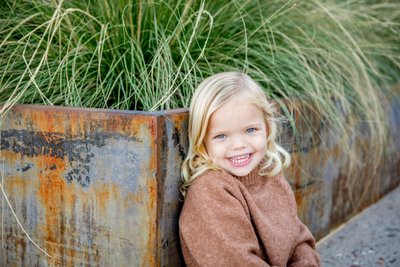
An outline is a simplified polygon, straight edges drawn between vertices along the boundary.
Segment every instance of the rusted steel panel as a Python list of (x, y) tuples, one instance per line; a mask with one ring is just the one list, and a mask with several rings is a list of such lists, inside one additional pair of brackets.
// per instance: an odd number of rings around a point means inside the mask
[(3, 122), (1, 133), (1, 154), (2, 182), (6, 193), (19, 219), (32, 239), (53, 258), (47, 257), (29, 241), (18, 225), (3, 197), (1, 201), (2, 231), (0, 262), (2, 266), (62, 265), (67, 266), (85, 265), (92, 266), (154, 266), (156, 262), (157, 183), (156, 178), (157, 165), (156, 142), (157, 118), (146, 114), (127, 112), (30, 106), (15, 106)]
[(188, 113), (186, 109), (166, 111), (160, 116), (159, 125), (159, 129), (161, 134), (160, 139), (160, 157), (159, 161), (160, 165), (159, 178), (158, 180), (159, 184), (158, 213), (159, 223), (158, 227), (159, 243), (159, 262), (160, 266), (181, 266), (183, 262), (180, 250), (178, 228), (178, 218), (183, 203), (181, 194), (179, 189), (180, 181), (180, 167), (186, 155), (188, 145), (187, 126)]
[[(324, 124), (321, 119), (308, 116), (308, 121), (302, 121), (299, 117), (299, 113), (307, 112), (307, 107), (300, 104), (294, 112), (298, 136), (293, 145), (291, 166), (285, 173), (294, 190), (300, 216), (317, 238), (319, 239), (366, 207), (370, 205), (386, 193), (400, 184), (400, 139), (398, 133), (400, 129), (400, 88), (394, 88), (392, 97), (388, 97), (388, 104), (385, 113), (389, 121), (388, 129), (389, 135), (382, 159), (377, 169), (371, 168), (377, 159), (370, 156), (377, 147), (372, 146), (371, 137), (365, 123), (356, 124), (350, 144), (351, 151), (356, 151), (361, 157), (354, 162), (339, 145), (340, 138), (339, 131), (332, 127)], [(350, 163), (353, 171), (348, 172)], [(345, 113), (342, 120), (346, 119)]]

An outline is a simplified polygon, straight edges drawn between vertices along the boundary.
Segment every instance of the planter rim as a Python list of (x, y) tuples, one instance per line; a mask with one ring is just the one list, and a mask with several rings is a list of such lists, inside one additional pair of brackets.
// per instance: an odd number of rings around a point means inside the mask
[[(136, 115), (145, 115), (152, 116), (157, 115), (161, 116), (164, 115), (181, 113), (188, 112), (190, 108), (180, 108), (164, 110), (156, 111), (150, 111), (130, 110), (116, 109), (98, 108), (94, 108), (78, 107), (50, 105), (34, 104), (15, 104), (11, 110), (16, 109), (31, 109), (42, 110), (57, 111), (88, 112), (99, 112), (117, 114)], [(0, 110), (4, 105), (5, 104), (0, 104)]]

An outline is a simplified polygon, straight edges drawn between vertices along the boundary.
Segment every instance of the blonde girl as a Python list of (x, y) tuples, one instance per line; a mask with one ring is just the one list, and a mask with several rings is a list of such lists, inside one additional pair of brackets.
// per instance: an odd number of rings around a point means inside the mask
[(289, 154), (276, 143), (278, 121), (275, 117), (276, 111), (273, 104), (268, 101), (262, 89), (246, 74), (234, 72), (224, 72), (212, 76), (204, 80), (197, 88), (192, 99), (189, 114), (189, 148), (187, 156), (182, 166), (182, 176), (183, 180), (182, 191), (185, 196), (184, 204), (179, 220), (180, 238), (186, 266), (320, 266), (320, 261), (315, 249), (315, 240), (305, 225), (299, 220), (293, 193), (282, 172), (282, 167), (287, 166), (290, 160)]

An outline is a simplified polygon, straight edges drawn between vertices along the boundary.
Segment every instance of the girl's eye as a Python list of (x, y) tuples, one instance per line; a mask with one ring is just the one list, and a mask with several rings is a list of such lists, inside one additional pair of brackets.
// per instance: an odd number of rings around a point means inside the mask
[(248, 128), (247, 130), (246, 128), (246, 133), (252, 133), (256, 131), (256, 128)]
[(224, 134), (220, 134), (218, 135), (217, 135), (213, 138), (216, 139), (223, 139), (227, 136)]

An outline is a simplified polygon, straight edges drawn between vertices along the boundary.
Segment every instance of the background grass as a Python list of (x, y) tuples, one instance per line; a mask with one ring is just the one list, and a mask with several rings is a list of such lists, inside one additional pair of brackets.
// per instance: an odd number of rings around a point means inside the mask
[[(351, 142), (357, 125), (365, 123), (374, 146), (375, 164), (379, 164), (379, 159), (386, 140), (386, 119), (383, 115), (387, 90), (400, 80), (400, 4), (397, 0), (377, 1), (369, 0), (359, 1), (311, 0), (307, 1), (275, 0), (237, 0), (205, 1), (197, 0), (143, 1), (121, 0), (117, 1), (61, 0), (4, 0), (0, 6), (0, 103), (4, 103), (0, 111), (3, 118), (15, 103), (24, 103), (154, 111), (188, 106), (194, 89), (201, 80), (216, 72), (234, 70), (246, 72), (261, 84), (269, 97), (282, 104), (282, 100), (305, 99), (310, 103), (309, 112), (300, 114), (305, 122), (312, 128), (312, 117), (319, 117), (327, 124), (336, 127), (342, 149), (353, 159), (351, 164), (358, 164), (360, 157), (359, 152), (352, 149)], [(289, 118), (291, 111), (282, 105), (284, 111)], [(295, 132), (295, 136), (301, 139), (301, 134)]]

